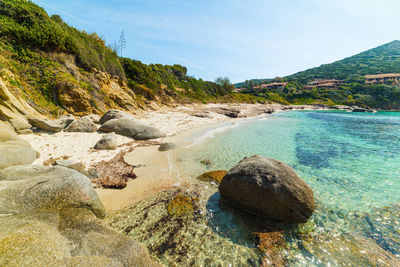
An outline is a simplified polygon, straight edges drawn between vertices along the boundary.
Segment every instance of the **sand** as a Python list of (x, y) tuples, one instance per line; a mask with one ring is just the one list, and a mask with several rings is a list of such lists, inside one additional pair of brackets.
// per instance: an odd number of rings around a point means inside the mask
[[(32, 164), (42, 164), (52, 158), (66, 157), (73, 162), (81, 162), (88, 168), (101, 161), (109, 161), (122, 151), (134, 150), (124, 156), (125, 162), (135, 166), (136, 179), (130, 180), (124, 189), (96, 189), (99, 196), (108, 211), (118, 210), (152, 195), (162, 190), (180, 184), (174, 173), (170, 168), (169, 159), (170, 152), (158, 152), (158, 146), (140, 147), (141, 143), (130, 138), (117, 135), (119, 148), (113, 151), (103, 151), (93, 150), (94, 146), (104, 133), (71, 133), (62, 132), (49, 135), (45, 133), (22, 135), (20, 136), (26, 140), (40, 153), (40, 157)], [(272, 107), (276, 109), (281, 105), (274, 106), (246, 104), (209, 104), (207, 105), (192, 105), (173, 108), (165, 108), (155, 111), (145, 111), (133, 116), (158, 128), (167, 133), (167, 137), (155, 140), (161, 143), (168, 141), (179, 142), (189, 134), (197, 129), (212, 127), (221, 123), (240, 120), (242, 118), (231, 118), (215, 112), (219, 107), (240, 109), (242, 114), (248, 117), (258, 116), (267, 108)], [(207, 113), (208, 117), (193, 116), (199, 113)]]

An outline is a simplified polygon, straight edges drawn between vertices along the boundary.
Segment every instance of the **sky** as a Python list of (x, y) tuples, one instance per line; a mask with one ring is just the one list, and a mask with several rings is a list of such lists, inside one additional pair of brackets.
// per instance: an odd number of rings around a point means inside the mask
[(227, 0), (67, 0), (32, 0), (51, 14), (58, 14), (70, 25), (90, 33), (95, 32), (104, 38), (109, 45), (118, 41), (121, 31), (125, 31), (126, 47), (122, 52), (122, 56), (139, 60), (145, 63), (178, 64), (187, 66), (189, 75), (211, 81), (218, 77), (229, 77), (233, 83), (249, 79), (281, 77), (347, 57), (391, 41), (400, 39), (400, 32), (397, 27), (400, 23), (400, 1), (396, 0)]

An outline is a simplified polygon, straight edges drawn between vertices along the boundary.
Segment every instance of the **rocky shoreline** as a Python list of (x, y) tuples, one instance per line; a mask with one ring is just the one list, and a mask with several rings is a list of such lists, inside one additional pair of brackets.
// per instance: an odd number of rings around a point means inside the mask
[[(106, 215), (106, 210), (102, 202), (104, 194), (111, 191), (95, 191), (96, 187), (109, 188), (115, 196), (123, 196), (120, 190), (135, 182), (136, 190), (143, 190), (142, 194), (126, 202), (134, 205), (122, 210), (117, 214), (127, 214), (136, 209), (144, 210), (147, 205), (160, 205), (159, 210), (166, 206), (158, 220), (168, 220), (173, 225), (177, 223), (180, 227), (169, 230), (184, 235), (183, 231), (187, 225), (182, 223), (188, 216), (199, 224), (207, 224), (208, 219), (202, 214), (196, 191), (189, 185), (176, 186), (174, 180), (165, 179), (161, 176), (155, 181), (143, 181), (142, 172), (139, 165), (134, 166), (125, 159), (127, 153), (149, 147), (154, 150), (148, 157), (176, 148), (174, 143), (164, 143), (171, 137), (197, 127), (250, 117), (265, 116), (275, 112), (293, 110), (343, 110), (357, 112), (373, 112), (369, 110), (363, 111), (344, 106), (330, 107), (317, 105), (306, 106), (210, 104), (206, 105), (185, 106), (149, 112), (134, 116), (117, 110), (111, 110), (102, 116), (92, 115), (76, 118), (69, 116), (63, 116), (56, 120), (49, 120), (37, 117), (26, 118), (32, 128), (19, 130), (22, 134), (18, 136), (12, 123), (0, 122), (0, 213), (0, 265), (54, 265), (75, 266), (79, 265), (122, 266), (157, 266), (143, 247), (134, 240), (148, 241), (148, 237), (139, 237), (137, 231), (151, 231), (120, 222), (117, 215), (112, 215), (107, 221), (117, 232), (108, 227), (102, 220)], [(170, 250), (179, 235), (173, 237), (163, 236), (149, 248), (152, 256), (163, 257), (163, 253), (181, 254), (189, 248), (182, 247)], [(222, 188), (226, 188), (226, 181), (222, 179), (232, 174), (223, 171), (217, 174), (207, 173), (200, 180), (214, 183), (223, 180)], [(278, 231), (273, 234), (258, 234), (257, 239), (264, 240), (263, 247), (269, 247), (271, 243), (280, 243), (282, 238)], [(305, 222), (311, 214), (302, 212), (302, 219), (284, 216), (276, 219), (290, 218), (297, 222)], [(249, 261), (258, 264), (257, 253), (249, 252)], [(205, 232), (203, 238), (220, 238)], [(221, 193), (228, 202), (234, 201), (225, 193)], [(236, 199), (234, 206), (240, 206)], [(146, 157), (144, 153), (138, 157)], [(159, 199), (152, 204), (154, 198)], [(144, 218), (149, 214), (143, 213)], [(249, 209), (246, 203), (245, 209)]]

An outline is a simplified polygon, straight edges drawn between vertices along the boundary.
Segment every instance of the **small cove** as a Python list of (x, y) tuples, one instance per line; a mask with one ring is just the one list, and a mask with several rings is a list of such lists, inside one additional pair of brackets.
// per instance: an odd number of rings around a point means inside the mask
[[(271, 116), (240, 120), (236, 120), (194, 130), (186, 134), (170, 139), (178, 144), (179, 150), (166, 152), (169, 164), (169, 175), (176, 177), (176, 185), (188, 185), (198, 193), (199, 203), (202, 216), (200, 220), (189, 222), (185, 233), (181, 239), (182, 244), (196, 244), (196, 249), (183, 252), (180, 258), (176, 256), (176, 251), (169, 256), (167, 251), (160, 261), (165, 264), (176, 263), (178, 258), (182, 265), (194, 263), (200, 265), (205, 262), (214, 265), (222, 264), (243, 265), (247, 264), (256, 266), (265, 261), (265, 256), (259, 250), (253, 234), (256, 219), (248, 219), (228, 208), (220, 206), (218, 188), (216, 184), (199, 181), (195, 177), (206, 171), (222, 169), (228, 170), (244, 157), (256, 154), (278, 159), (288, 164), (313, 188), (317, 203), (316, 211), (308, 223), (296, 226), (278, 224), (278, 228), (284, 233), (285, 246), (277, 248), (278, 257), (288, 264), (302, 266), (306, 265), (323, 266), (329, 264), (338, 265), (356, 261), (360, 265), (390, 265), (397, 264), (399, 260), (400, 224), (400, 167), (398, 163), (400, 159), (400, 112), (379, 112), (375, 114), (364, 114), (328, 111), (292, 111), (277, 113)], [(153, 239), (143, 237), (140, 241), (151, 247)], [(140, 227), (131, 231), (139, 235), (144, 231)], [(205, 166), (201, 161), (212, 162)], [(141, 220), (134, 217), (136, 224)], [(161, 228), (168, 229), (168, 223)]]

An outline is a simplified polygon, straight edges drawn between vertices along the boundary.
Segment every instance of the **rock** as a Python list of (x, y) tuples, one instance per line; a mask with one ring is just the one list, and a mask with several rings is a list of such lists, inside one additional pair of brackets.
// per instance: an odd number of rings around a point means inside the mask
[(85, 166), (83, 163), (70, 161), (71, 160), (56, 160), (54, 164), (55, 165), (64, 167), (78, 171), (80, 173), (85, 175)]
[(46, 131), (49, 132), (59, 132), (63, 130), (64, 129), (64, 125), (55, 119), (54, 121), (50, 120), (37, 118), (29, 117), (28, 118), (29, 123), (40, 130)]
[(52, 167), (25, 165), (27, 166), (17, 166), (9, 167), (0, 171), (0, 214), (13, 214), (35, 210), (53, 208), (57, 209), (69, 207), (90, 209), (96, 216), (103, 218), (106, 215), (104, 207), (93, 188), (89, 179), (83, 175), (74, 170), (63, 167), (56, 166)]
[(17, 135), (12, 127), (5, 123), (0, 122), (0, 169), (12, 166), (30, 164), (34, 161), (39, 157), (39, 153), (32, 148), (29, 143), (22, 139)]
[(285, 221), (292, 223), (303, 223), (307, 221), (313, 213), (315, 208), (315, 202), (312, 189), (302, 180), (298, 177), (294, 170), (284, 163), (273, 159), (259, 156), (252, 156), (243, 159), (224, 176), (218, 189), (221, 195), (221, 202), (231, 205), (249, 213), (274, 220)]
[(86, 117), (83, 117), (79, 119), (72, 122), (65, 130), (67, 132), (85, 132), (92, 133), (97, 131), (97, 127), (93, 122), (92, 120)]
[(91, 115), (87, 115), (82, 118), (87, 118), (91, 120), (93, 123), (98, 124), (100, 120), (100, 116), (96, 114), (89, 114)]
[(68, 115), (64, 115), (60, 117), (57, 121), (62, 125), (63, 129), (69, 126), (75, 119), (73, 115), (69, 114)]
[(136, 241), (114, 231), (95, 216), (103, 218), (106, 213), (102, 204), (88, 179), (76, 171), (62, 167), (48, 167), (37, 165), (27, 165), (6, 168), (0, 171), (0, 266), (122, 266), (159, 266), (151, 261), (147, 251)]
[(134, 172), (134, 167), (126, 163), (123, 158), (125, 152), (121, 152), (111, 160), (106, 162), (104, 161), (97, 163), (95, 167), (98, 172), (99, 178), (92, 181), (98, 185), (104, 188), (121, 189), (125, 188), (129, 179), (133, 179), (136, 178), (136, 174)]
[(205, 166), (210, 167), (212, 166), (212, 161), (208, 159), (203, 159), (205, 160), (201, 160), (200, 163), (201, 164)]
[(65, 208), (60, 210), (56, 209), (30, 212), (0, 217), (0, 266), (7, 266), (122, 266), (157, 266), (150, 258), (146, 250), (137, 242), (125, 236), (114, 231), (93, 215), (89, 210), (76, 208)]
[(219, 107), (214, 110), (215, 112), (232, 118), (238, 118), (241, 111), (237, 109), (231, 108), (227, 108)]
[(367, 112), (367, 110), (363, 108), (356, 107), (352, 109), (352, 112)]
[(176, 144), (169, 142), (168, 143), (164, 143), (161, 145), (160, 146), (158, 149), (158, 151), (167, 151), (176, 149), (177, 145), (176, 147)]
[(191, 115), (196, 117), (203, 118), (211, 118), (211, 114), (210, 116), (209, 112), (205, 111), (201, 112), (193, 113)]
[[(185, 187), (174, 187), (158, 193), (130, 206), (117, 211), (106, 218), (107, 223), (118, 232), (124, 233), (128, 236), (137, 240), (147, 247), (151, 255), (155, 257), (165, 266), (259, 266), (259, 257), (251, 243), (253, 239), (250, 232), (242, 228), (241, 220), (236, 218), (231, 221), (232, 215), (219, 210), (214, 210), (219, 208), (217, 199), (212, 206), (205, 207), (202, 203), (204, 194)], [(235, 232), (234, 236), (229, 234), (233, 232), (231, 226), (241, 230)], [(225, 228), (230, 229), (229, 233), (225, 233)], [(212, 220), (216, 217), (220, 224)], [(200, 244), (195, 246), (192, 244)]]
[(270, 114), (274, 113), (276, 111), (272, 108), (267, 108), (266, 110), (265, 108), (265, 113)]
[(227, 173), (227, 171), (225, 170), (215, 170), (217, 171), (213, 171), (204, 173), (198, 177), (197, 178), (197, 179), (208, 182), (215, 182), (219, 184), (222, 180), (222, 179)]
[(88, 171), (86, 171), (85, 175), (90, 179), (95, 179), (99, 178), (99, 174), (98, 173), (97, 168), (93, 167), (93, 168), (88, 169)]
[(106, 134), (98, 141), (94, 147), (94, 149), (103, 150), (115, 150), (117, 147), (116, 135), (113, 131), (112, 133)]
[(118, 110), (109, 110), (100, 118), (99, 123), (102, 125), (108, 121), (114, 119), (118, 119), (127, 117), (128, 118), (132, 117), (132, 116), (122, 111)]
[(143, 122), (133, 118), (122, 118), (110, 120), (103, 124), (100, 128), (101, 131), (108, 132), (112, 132), (138, 140), (144, 140), (160, 138), (166, 136), (166, 134), (162, 132), (158, 129)]

